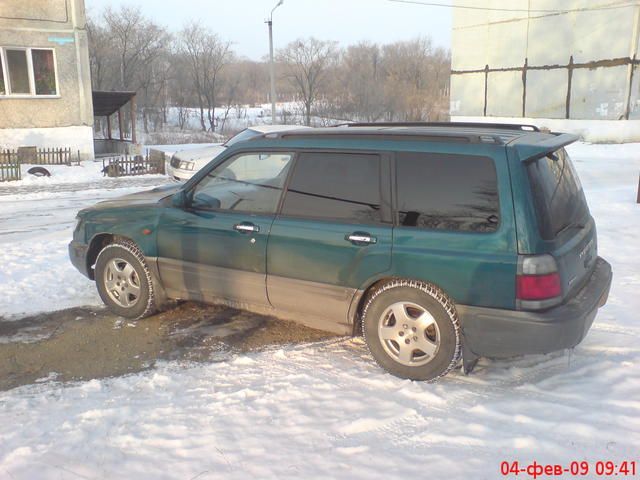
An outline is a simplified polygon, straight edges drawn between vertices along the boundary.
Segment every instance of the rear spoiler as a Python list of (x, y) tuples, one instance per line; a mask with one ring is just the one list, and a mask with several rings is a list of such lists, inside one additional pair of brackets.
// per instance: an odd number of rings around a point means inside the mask
[(515, 142), (513, 145), (517, 151), (522, 162), (530, 162), (543, 157), (579, 140), (579, 136), (573, 134), (563, 133), (551, 133), (552, 137), (547, 134), (542, 137), (539, 142), (531, 142), (531, 136), (527, 136), (525, 142), (521, 143)]

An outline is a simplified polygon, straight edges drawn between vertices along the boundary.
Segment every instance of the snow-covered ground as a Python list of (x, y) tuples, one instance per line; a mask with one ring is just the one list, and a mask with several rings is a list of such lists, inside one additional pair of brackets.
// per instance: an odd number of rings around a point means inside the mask
[(105, 178), (102, 173), (102, 163), (89, 161), (77, 166), (46, 166), (52, 177), (36, 177), (25, 173), (29, 166), (23, 166), (23, 180), (0, 184), (0, 317), (14, 319), (28, 314), (77, 306), (99, 304), (100, 300), (93, 283), (79, 274), (69, 262), (67, 246), (72, 236), (77, 211), (102, 200), (154, 187), (169, 182), (168, 177), (161, 175), (146, 175), (138, 177)]
[[(240, 355), (228, 361), (202, 365), (165, 363), (148, 372), (117, 378), (62, 385), (51, 381), (0, 393), (0, 478), (30, 479), (113, 478), (159, 479), (332, 478), (501, 478), (500, 462), (509, 461), (568, 464), (572, 461), (591, 461), (590, 478), (595, 478), (595, 461), (637, 461), (640, 444), (640, 255), (640, 206), (635, 203), (640, 167), (640, 144), (614, 145), (577, 144), (569, 148), (584, 186), (599, 233), (599, 251), (614, 267), (614, 282), (608, 304), (601, 309), (587, 338), (572, 352), (497, 361), (483, 359), (470, 377), (455, 371), (436, 384), (402, 381), (377, 369), (360, 339), (340, 339)], [(4, 315), (49, 308), (98, 303), (92, 284), (76, 273), (65, 258), (76, 210), (97, 200), (163, 182), (162, 177), (66, 183), (0, 186), (0, 314)]]

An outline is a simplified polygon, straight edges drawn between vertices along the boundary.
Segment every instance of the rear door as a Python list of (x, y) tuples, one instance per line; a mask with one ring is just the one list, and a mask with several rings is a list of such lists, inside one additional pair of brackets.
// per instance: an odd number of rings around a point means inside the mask
[(396, 187), (397, 225), (394, 231), (393, 270), (396, 275), (435, 283), (451, 296), (457, 304), (502, 308), (515, 308), (515, 280), (517, 264), (516, 243), (509, 174), (503, 151), (495, 149), (484, 154), (454, 153), (454, 146), (450, 145), (447, 153), (399, 151), (396, 157)]
[(597, 241), (595, 223), (591, 216), (581, 184), (566, 150), (562, 148), (551, 154), (527, 163), (526, 167), (535, 209), (539, 235), (542, 241), (536, 251), (523, 253), (551, 253), (556, 260), (563, 286), (563, 297), (570, 297), (585, 284), (596, 263), (597, 255)]
[(348, 312), (350, 303), (356, 291), (368, 281), (390, 269), (392, 236), (390, 206), (389, 159), (378, 154), (301, 152), (297, 157), (280, 213), (272, 225), (267, 251), (267, 289), (270, 302), (274, 307), (304, 314), (299, 319), (310, 325), (321, 319), (337, 325), (322, 324), (323, 329), (348, 330)]

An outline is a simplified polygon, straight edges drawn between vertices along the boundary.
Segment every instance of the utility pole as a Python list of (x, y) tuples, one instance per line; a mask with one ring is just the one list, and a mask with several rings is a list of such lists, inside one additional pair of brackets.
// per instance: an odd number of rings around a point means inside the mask
[(268, 24), (269, 32), (270, 63), (270, 84), (271, 90), (270, 94), (271, 100), (272, 126), (276, 124), (276, 101), (275, 78), (274, 50), (273, 45), (273, 13), (278, 7), (282, 5), (284, 0), (280, 0), (272, 10), (269, 19), (265, 22)]

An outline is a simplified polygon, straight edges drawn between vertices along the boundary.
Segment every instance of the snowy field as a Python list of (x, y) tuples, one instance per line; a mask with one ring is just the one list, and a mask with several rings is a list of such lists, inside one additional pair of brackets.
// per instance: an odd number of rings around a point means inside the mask
[[(229, 107), (228, 112), (226, 107), (216, 108), (214, 114), (216, 121), (216, 128), (224, 128), (224, 133), (237, 132), (251, 126), (267, 124), (272, 124), (271, 111), (271, 103), (248, 105)], [(296, 102), (278, 102), (276, 106), (277, 123), (299, 125), (304, 124), (304, 107), (302, 103)], [(201, 127), (199, 108), (185, 108), (182, 114), (186, 117), (185, 128), (198, 131)], [(326, 126), (344, 122), (344, 120), (312, 116), (311, 121), (313, 126)], [(168, 124), (178, 126), (179, 109), (171, 106), (168, 110)]]
[[(599, 253), (613, 265), (614, 282), (608, 304), (601, 310), (587, 338), (574, 351), (502, 361), (481, 360), (473, 374), (465, 377), (457, 370), (436, 384), (402, 381), (377, 369), (360, 339), (344, 339), (272, 349), (206, 365), (166, 363), (148, 372), (123, 377), (62, 385), (52, 380), (0, 393), (0, 479), (130, 479), (363, 478), (500, 478), (501, 461), (570, 463), (585, 460), (594, 463), (600, 460), (638, 460), (640, 435), (640, 206), (635, 203), (640, 167), (640, 144), (614, 145), (575, 145), (569, 148), (582, 181), (599, 232)], [(93, 286), (69, 265), (66, 250), (77, 210), (96, 201), (166, 182), (160, 177), (103, 180), (91, 164), (84, 164), (82, 172), (82, 181), (76, 173), (0, 186), (0, 315), (16, 320), (27, 312), (100, 303)]]

